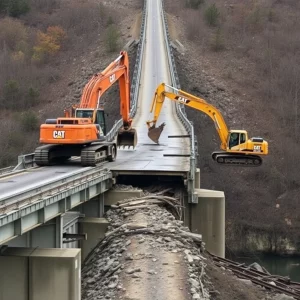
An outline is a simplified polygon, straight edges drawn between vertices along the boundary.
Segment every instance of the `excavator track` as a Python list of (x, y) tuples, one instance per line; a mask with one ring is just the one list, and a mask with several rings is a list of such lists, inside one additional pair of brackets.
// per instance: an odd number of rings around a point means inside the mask
[(115, 160), (117, 155), (117, 149), (116, 144), (112, 143), (100, 143), (98, 144), (93, 144), (90, 146), (85, 147), (81, 152), (81, 165), (84, 166), (95, 166), (99, 163), (106, 161), (107, 161), (111, 162)]
[(238, 166), (242, 165), (248, 167), (257, 167), (262, 165), (262, 159), (260, 156), (248, 154), (231, 153), (221, 152), (214, 152), (212, 155), (213, 160), (220, 164), (233, 166), (234, 165)]
[(46, 145), (44, 146), (38, 147), (35, 151), (34, 157), (35, 161), (35, 163), (39, 166), (47, 166), (52, 164), (51, 162), (49, 153), (54, 150), (55, 150), (56, 146), (57, 145)]
[(117, 148), (115, 143), (101, 142), (97, 142), (87, 146), (79, 145), (55, 145), (51, 144), (38, 147), (35, 151), (35, 163), (39, 166), (47, 166), (57, 164), (62, 164), (66, 162), (71, 156), (81, 156), (81, 166), (95, 166), (99, 163), (106, 161), (112, 162), (116, 159), (117, 153)]

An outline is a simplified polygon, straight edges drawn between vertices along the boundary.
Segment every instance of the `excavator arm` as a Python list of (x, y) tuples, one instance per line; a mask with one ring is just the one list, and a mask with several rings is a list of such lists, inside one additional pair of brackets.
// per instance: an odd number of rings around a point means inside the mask
[[(229, 131), (224, 119), (222, 115), (218, 109), (201, 98), (195, 96), (183, 91), (162, 83), (157, 88), (154, 95), (150, 111), (154, 115), (152, 120), (146, 122), (148, 129), (148, 135), (151, 140), (157, 143), (165, 125), (164, 123), (157, 127), (156, 124), (162, 109), (165, 98), (167, 98), (176, 102), (198, 110), (209, 116), (214, 122), (215, 126), (220, 138), (221, 144), (220, 148), (224, 151), (218, 152), (214, 152), (212, 155), (213, 159), (219, 163), (226, 164), (237, 165), (258, 166), (262, 164), (262, 160), (259, 156), (268, 154), (268, 143), (261, 138), (256, 138), (248, 139), (248, 133), (244, 130), (233, 130)], [(172, 92), (167, 91), (166, 87), (172, 89)]]
[(129, 70), (129, 61), (127, 52), (122, 51), (119, 57), (114, 61), (103, 71), (93, 76), (84, 88), (80, 103), (79, 108), (87, 108), (100, 109), (100, 99), (103, 94), (117, 81), (119, 81), (120, 95), (120, 113), (123, 120), (123, 124), (125, 131), (131, 127), (132, 120), (130, 117), (130, 93)]
[[(207, 115), (214, 121), (216, 129), (219, 135), (221, 142), (221, 148), (225, 150), (226, 148), (228, 133), (229, 132), (226, 124), (220, 112), (212, 105), (208, 103), (203, 99), (199, 98), (181, 90), (175, 88), (162, 83), (157, 87), (152, 103), (150, 112), (152, 113), (154, 109), (154, 116), (153, 120), (147, 122), (148, 128), (154, 128), (160, 114), (165, 98), (166, 97), (174, 101), (185, 105), (192, 108), (199, 110), (203, 112)], [(165, 89), (166, 86), (172, 89), (178, 93), (176, 94), (172, 92), (167, 92)]]

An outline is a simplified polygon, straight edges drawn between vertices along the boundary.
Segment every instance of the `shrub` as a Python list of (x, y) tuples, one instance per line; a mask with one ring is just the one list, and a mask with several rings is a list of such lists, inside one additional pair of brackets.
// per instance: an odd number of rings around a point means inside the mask
[(18, 82), (15, 80), (8, 80), (5, 84), (3, 88), (3, 104), (2, 102), (3, 107), (8, 109), (13, 108), (15, 108), (17, 105), (21, 96), (20, 86)]
[(25, 97), (25, 105), (24, 105), (26, 108), (31, 107), (38, 103), (39, 97), (40, 95), (38, 90), (32, 87), (30, 87)]
[(17, 50), (18, 46), (22, 44), (22, 43), (26, 43), (28, 36), (26, 28), (19, 20), (15, 20), (7, 17), (1, 20), (0, 21), (0, 47), (2, 47), (5, 45), (12, 51)]
[(215, 4), (211, 4), (211, 5), (207, 7), (204, 14), (205, 18), (206, 21), (208, 25), (214, 27), (212, 26), (217, 26), (219, 20), (220, 14), (219, 10), (218, 9)]
[(213, 37), (212, 41), (211, 46), (214, 51), (219, 51), (223, 50), (225, 46), (224, 43), (224, 38), (220, 28), (218, 28), (213, 36)]
[(112, 17), (110, 15), (109, 18), (108, 18), (106, 26), (108, 27), (112, 25), (113, 23), (114, 25), (114, 21)]
[(17, 52), (13, 52), (11, 56), (12, 60), (16, 62), (16, 61), (23, 62), (25, 58), (25, 56), (24, 52), (20, 51), (15, 51)]
[(22, 14), (26, 14), (30, 9), (30, 7), (27, 1), (25, 0), (9, 0), (6, 7), (6, 10), (9, 16), (14, 17), (18, 17), (22, 15)]
[(34, 131), (38, 129), (39, 125), (39, 120), (37, 116), (34, 112), (30, 111), (29, 111), (22, 113), (20, 121), (21, 125), (23, 130), (28, 132), (30, 131)]
[(61, 0), (31, 0), (31, 4), (32, 8), (42, 12), (45, 12), (50, 13), (55, 9), (59, 8), (61, 3)]
[(110, 25), (107, 30), (106, 35), (106, 43), (107, 49), (109, 52), (113, 52), (117, 50), (119, 41), (119, 33), (115, 25)]
[(200, 6), (200, 5), (204, 3), (204, 0), (186, 0), (186, 7), (194, 9), (198, 9)]

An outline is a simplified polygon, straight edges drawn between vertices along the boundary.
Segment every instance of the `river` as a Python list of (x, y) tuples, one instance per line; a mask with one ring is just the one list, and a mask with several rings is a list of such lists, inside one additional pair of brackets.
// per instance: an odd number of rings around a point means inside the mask
[(300, 282), (300, 257), (283, 257), (271, 255), (259, 255), (251, 257), (246, 257), (229, 255), (225, 257), (237, 262), (244, 263), (247, 265), (249, 265), (254, 262), (256, 262), (265, 268), (270, 273), (276, 275), (287, 276), (293, 281)]

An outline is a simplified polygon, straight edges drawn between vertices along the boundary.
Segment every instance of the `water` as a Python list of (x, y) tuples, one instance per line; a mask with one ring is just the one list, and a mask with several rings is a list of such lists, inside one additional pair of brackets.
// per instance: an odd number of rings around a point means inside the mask
[(235, 256), (229, 255), (225, 257), (237, 262), (244, 263), (247, 265), (253, 264), (251, 263), (256, 262), (262, 266), (270, 273), (276, 275), (287, 276), (293, 281), (300, 282), (300, 257), (283, 257), (271, 255), (261, 255), (250, 257)]

